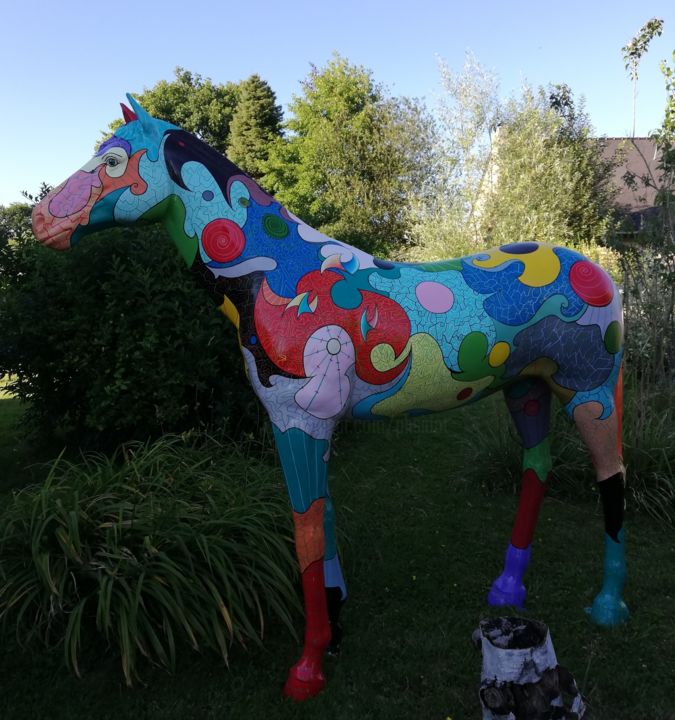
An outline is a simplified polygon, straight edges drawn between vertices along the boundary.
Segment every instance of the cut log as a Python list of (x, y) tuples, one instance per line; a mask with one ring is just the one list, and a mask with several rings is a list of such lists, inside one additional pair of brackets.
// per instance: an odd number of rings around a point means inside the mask
[(473, 636), (474, 643), (481, 649), (483, 662), (479, 695), (483, 713), (483, 720), (581, 720), (585, 715), (586, 707), (573, 677), (570, 672), (558, 664), (548, 628), (543, 622), (519, 617), (501, 617), (483, 621)]

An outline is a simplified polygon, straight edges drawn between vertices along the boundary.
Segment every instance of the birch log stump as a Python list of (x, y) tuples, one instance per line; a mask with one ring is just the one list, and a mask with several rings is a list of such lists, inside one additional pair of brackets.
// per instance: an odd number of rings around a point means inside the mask
[(474, 633), (474, 643), (481, 649), (483, 662), (479, 695), (483, 712), (482, 720), (579, 720), (584, 717), (586, 709), (574, 679), (568, 671), (558, 664), (549, 631), (546, 625), (538, 621), (517, 617), (502, 617), (483, 621)]

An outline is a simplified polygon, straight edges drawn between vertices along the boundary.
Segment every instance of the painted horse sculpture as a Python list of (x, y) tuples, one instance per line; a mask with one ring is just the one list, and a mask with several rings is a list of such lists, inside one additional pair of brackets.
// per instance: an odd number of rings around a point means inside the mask
[(34, 207), (32, 226), (39, 241), (63, 251), (91, 232), (116, 224), (163, 221), (179, 252), (236, 327), (249, 380), (270, 417), (291, 501), (306, 616), (304, 647), (300, 660), (291, 668), (283, 691), (298, 701), (316, 694), (323, 686), (322, 655), (339, 640), (338, 614), (347, 593), (336, 549), (334, 514), (327, 483), (330, 439), (338, 421), (351, 418), (371, 420), (439, 411), (467, 404), (501, 389), (523, 445), (522, 489), (503, 572), (493, 583), (487, 600), (493, 605), (522, 605), (526, 596), (522, 579), (529, 561), (533, 532), (551, 468), (549, 437), (550, 397), (555, 394), (577, 426), (594, 462), (606, 520), (604, 584), (591, 609), (591, 620), (608, 627), (624, 621), (629, 613), (621, 598), (625, 575), (623, 528), (623, 468), (620, 454), (622, 317), (619, 295), (606, 272), (573, 250), (530, 242), (511, 244), (459, 259), (413, 265), (384, 261), (319, 233), (291, 214), (234, 165), (191, 134), (151, 116), (129, 95), (132, 110), (123, 105), (125, 124), (100, 146), (96, 156)]

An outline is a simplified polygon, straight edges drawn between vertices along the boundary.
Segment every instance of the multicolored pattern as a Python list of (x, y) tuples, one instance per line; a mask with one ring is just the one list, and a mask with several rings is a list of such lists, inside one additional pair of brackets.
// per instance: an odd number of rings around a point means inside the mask
[(346, 418), (371, 420), (428, 413), (464, 405), (502, 389), (525, 448), (523, 491), (504, 572), (491, 588), (490, 602), (523, 604), (525, 592), (521, 582), (549, 470), (548, 421), (551, 394), (557, 396), (580, 429), (590, 449), (601, 481), (623, 471), (616, 440), (619, 419), (614, 396), (622, 358), (622, 315), (619, 295), (606, 272), (573, 250), (531, 242), (506, 245), (459, 259), (436, 263), (412, 264), (386, 262), (321, 234), (290, 213), (237, 168), (198, 139), (168, 123), (153, 119), (128, 95), (134, 111), (124, 108), (126, 123), (101, 146), (95, 157), (43, 200), (33, 211), (34, 233), (44, 244), (62, 250), (102, 227), (140, 221), (163, 221), (182, 255), (236, 326), (249, 378), (272, 422), (293, 509), (308, 621), (304, 655), (290, 673), (285, 692), (300, 700), (322, 688), (321, 655), (329, 640), (328, 617), (338, 617), (317, 587), (338, 588), (338, 601), (347, 595), (336, 551), (333, 510), (326, 482), (330, 440), (337, 422)]

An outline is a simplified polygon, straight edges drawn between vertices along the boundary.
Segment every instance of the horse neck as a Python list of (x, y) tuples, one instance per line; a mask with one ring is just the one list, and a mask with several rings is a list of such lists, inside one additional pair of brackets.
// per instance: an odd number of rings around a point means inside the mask
[[(278, 202), (269, 195), (251, 178), (228, 159), (221, 155), (204, 143), (183, 131), (170, 132), (165, 145), (165, 160), (171, 180), (184, 189), (182, 167), (189, 162), (197, 162), (207, 169), (229, 203), (232, 181), (240, 181), (247, 188), (250, 201), (264, 207)], [(181, 216), (178, 202), (170, 202), (164, 218), (165, 224), (177, 247), (200, 282), (208, 291), (219, 305), (223, 303), (224, 296), (233, 304), (239, 313), (249, 313), (266, 274), (264, 267), (238, 277), (217, 276), (203, 261), (199, 251), (192, 255), (193, 250), (183, 230), (185, 216)], [(350, 246), (327, 237), (309, 240), (297, 248), (302, 257), (295, 253), (275, 255), (276, 270), (288, 267), (287, 277), (291, 277), (301, 270), (302, 274), (320, 269), (322, 260), (317, 251), (322, 244), (330, 244), (347, 251), (350, 256), (360, 252)], [(246, 235), (247, 248), (256, 241), (256, 236)], [(281, 208), (281, 215), (290, 215)]]

